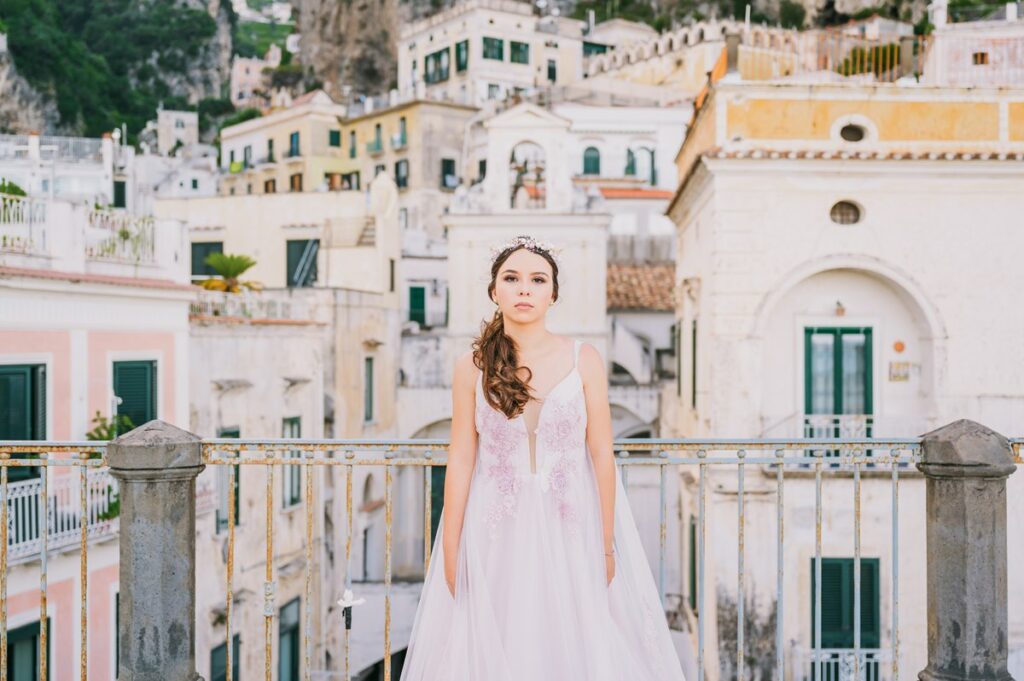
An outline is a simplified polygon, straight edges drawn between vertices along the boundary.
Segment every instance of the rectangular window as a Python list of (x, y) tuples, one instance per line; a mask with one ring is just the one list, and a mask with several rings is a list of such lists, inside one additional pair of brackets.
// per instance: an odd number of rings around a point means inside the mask
[(972, 55), (972, 61), (973, 65), (989, 65), (989, 56), (988, 52), (973, 52)]
[(867, 424), (867, 432), (860, 436), (871, 437), (870, 424), (861, 417), (872, 414), (872, 329), (868, 327), (808, 327), (804, 329), (805, 407), (804, 434), (808, 437), (841, 437), (850, 435), (844, 416), (854, 415), (861, 418), (851, 420)]
[(291, 192), (301, 192), (303, 189), (303, 179), (301, 173), (296, 173), (289, 176), (289, 188)]
[(690, 401), (692, 409), (696, 409), (697, 387), (697, 356), (697, 340), (698, 336), (697, 329), (698, 323), (695, 317), (691, 323), (691, 390)]
[(450, 51), (448, 47), (430, 54), (425, 57), (424, 64), (424, 83), (431, 84), (445, 81), (449, 79), (450, 66)]
[(276, 193), (276, 179), (269, 179), (264, 182), (264, 193), (269, 194)]
[(342, 174), (341, 178), (342, 186), (341, 184), (343, 190), (360, 190), (360, 171), (353, 171), (353, 172)]
[[(849, 649), (854, 647), (854, 558), (826, 558), (822, 557), (821, 565), (821, 648)], [(880, 644), (880, 621), (879, 558), (862, 558), (860, 573), (860, 609), (861, 638), (860, 642), (861, 648), (877, 648)], [(811, 646), (815, 645), (815, 630), (816, 580), (815, 559), (811, 557)], [(839, 660), (825, 662), (824, 678), (828, 679), (831, 664), (838, 671)], [(878, 679), (877, 670), (874, 676), (869, 668), (867, 679)]]
[(267, 139), (267, 162), (271, 163), (275, 162), (274, 153), (274, 139)]
[[(283, 484), (283, 491), (282, 502), (284, 509), (300, 504), (302, 497), (301, 491), (302, 467), (294, 465), (284, 465), (282, 478)], [(301, 417), (289, 417), (282, 420), (282, 438), (301, 438)], [(292, 450), (286, 453), (286, 458), (301, 458), (301, 452), (297, 450)]]
[[(227, 677), (227, 644), (226, 642), (214, 648), (211, 652), (210, 673), (210, 681), (226, 681)], [(236, 633), (232, 638), (232, 677), (233, 681), (240, 681), (239, 670), (240, 638)]]
[(126, 208), (126, 182), (123, 180), (114, 180), (113, 185), (113, 206), (116, 208)]
[(408, 160), (405, 159), (395, 162), (395, 181), (398, 188), (407, 188), (409, 180), (409, 167)]
[(198, 179), (194, 178), (191, 181), (191, 188), (196, 191), (199, 187), (199, 183)]
[(300, 156), (300, 135), (297, 131), (291, 133), (289, 139), (289, 157), (295, 157)]
[(341, 134), (340, 130), (329, 130), (329, 147), (341, 147)]
[(223, 253), (223, 242), (193, 242), (191, 245), (191, 277), (208, 277), (216, 275), (216, 271), (211, 266), (206, 263), (206, 259), (211, 253)]
[(411, 286), (409, 290), (409, 321), (415, 321), (422, 325), (426, 325), (426, 288), (422, 286)]
[(248, 168), (253, 167), (252, 158), (252, 149), (251, 145), (246, 145), (243, 149), (243, 167)]
[(585, 41), (582, 43), (583, 56), (586, 57), (599, 54), (603, 54), (607, 52), (608, 46), (603, 44)]
[(386, 164), (377, 164), (374, 168), (374, 176), (375, 178), (386, 171)]
[(554, 83), (557, 79), (557, 62), (553, 59), (547, 59), (547, 78), (549, 82)]
[(462, 72), (468, 69), (469, 49), (469, 44), (468, 39), (455, 44), (456, 66), (457, 72)]
[(279, 615), (279, 681), (299, 681), (300, 623), (300, 600), (296, 598), (281, 608)]
[[(46, 390), (45, 365), (0, 365), (0, 440), (47, 440), (46, 415)], [(10, 481), (22, 480), (39, 477), (39, 469), (34, 467), (9, 467), (8, 472)]]
[(291, 287), (310, 287), (317, 281), (317, 258), (320, 244), (318, 238), (309, 240), (287, 240), (286, 245), (286, 286)]
[(529, 44), (524, 42), (514, 41), (510, 41), (510, 60), (512, 63), (529, 64)]
[(364, 421), (369, 422), (373, 420), (374, 416), (374, 390), (373, 392), (374, 383), (373, 372), (374, 366), (372, 357), (366, 357), (364, 360)]
[(698, 577), (697, 573), (698, 563), (697, 518), (691, 515), (689, 523), (689, 553), (688, 580), (689, 602), (692, 611), (696, 613), (698, 596), (697, 589)]
[[(41, 635), (39, 621), (7, 631), (7, 678), (13, 681), (35, 681), (39, 679), (40, 655), (40, 643)], [(49, 665), (50, 655), (50, 641), (52, 637), (51, 619), (47, 618), (46, 627), (49, 634), (47, 638), (47, 669), (53, 668)]]
[(405, 116), (399, 119), (399, 130), (397, 134), (392, 137), (392, 145), (395, 150), (403, 149), (407, 144), (407, 124)]
[(497, 84), (492, 83), (488, 84), (487, 97), (488, 100), (494, 100), (499, 98), (500, 94), (500, 86)]
[(349, 158), (356, 158), (357, 154), (356, 139), (356, 131), (350, 131), (349, 136)]
[(408, 229), (408, 209), (403, 207), (399, 209), (399, 223), (400, 231), (403, 232)]
[(441, 188), (446, 189), (455, 189), (458, 185), (458, 177), (456, 176), (455, 159), (442, 158), (441, 161)]
[[(228, 528), (229, 515), (228, 511), (230, 498), (229, 491), (229, 468), (225, 466), (217, 466), (218, 502), (215, 516), (217, 534), (224, 531)], [(238, 527), (240, 520), (240, 465), (234, 465), (234, 485), (234, 525)], [(236, 427), (221, 429), (217, 437), (224, 438), (240, 438), (240, 429)]]
[(478, 181), (483, 181), (486, 176), (487, 163), (486, 159), (480, 159), (478, 162)]
[(131, 429), (140, 426), (157, 417), (157, 378), (155, 361), (119, 361), (113, 363), (113, 384), (115, 397), (120, 399), (117, 409), (118, 416), (125, 415), (131, 420)]
[(343, 189), (341, 173), (331, 172), (324, 172), (324, 181), (330, 191), (337, 191)]
[(496, 38), (483, 37), (483, 57), (487, 59), (503, 61), (503, 50), (504, 40)]
[(389, 292), (395, 292), (396, 272), (396, 260), (392, 257), (389, 261)]

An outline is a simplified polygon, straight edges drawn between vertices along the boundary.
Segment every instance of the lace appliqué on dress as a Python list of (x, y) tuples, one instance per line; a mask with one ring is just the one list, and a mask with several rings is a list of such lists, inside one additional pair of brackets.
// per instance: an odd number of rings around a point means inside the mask
[(519, 451), (524, 435), (518, 427), (515, 420), (510, 420), (501, 412), (485, 404), (479, 411), (481, 432), (487, 435), (481, 439), (491, 462), (485, 469), (494, 482), (497, 494), (488, 513), (488, 523), (493, 530), (503, 519), (512, 514), (516, 505), (516, 499), (521, 485), (512, 458)]
[(561, 520), (574, 524), (579, 519), (577, 510), (570, 500), (570, 489), (578, 482), (581, 469), (579, 458), (585, 443), (585, 415), (580, 409), (577, 400), (556, 401), (549, 405), (550, 412), (542, 415), (546, 417), (539, 425), (539, 439), (545, 448), (545, 456), (549, 458), (544, 486), (554, 496)]

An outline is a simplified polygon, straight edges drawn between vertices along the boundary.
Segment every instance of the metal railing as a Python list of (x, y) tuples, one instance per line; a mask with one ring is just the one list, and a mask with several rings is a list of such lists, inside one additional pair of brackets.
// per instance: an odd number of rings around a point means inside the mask
[(314, 311), (310, 301), (288, 299), (281, 296), (244, 290), (238, 293), (231, 293), (200, 290), (190, 305), (190, 317), (213, 318), (223, 321), (237, 320), (242, 321), (274, 320), (303, 321), (311, 320)]
[(141, 216), (119, 210), (103, 209), (93, 209), (89, 211), (86, 244), (86, 256), (92, 259), (134, 263), (154, 264), (156, 260), (155, 237), (155, 222), (152, 216)]
[[(623, 440), (613, 443), (624, 486), (632, 473), (657, 471), (658, 558), (652, 564), (663, 604), (667, 603), (666, 562), (670, 478), (685, 493), (696, 522), (694, 609), (686, 610), (686, 600), (671, 594), (684, 612), (666, 613), (670, 621), (697, 628), (697, 681), (705, 681), (706, 627), (715, 625), (706, 615), (708, 496), (721, 491), (720, 482), (732, 477), (737, 521), (736, 545), (735, 676), (746, 679), (748, 652), (744, 636), (746, 616), (748, 495), (763, 497), (766, 487), (774, 493), (776, 564), (775, 646), (772, 664), (776, 679), (784, 679), (787, 651), (798, 681), (899, 681), (900, 671), (900, 486), (904, 463), (921, 464), (927, 441), (908, 439), (803, 439)], [(39, 467), (41, 496), (49, 497), (49, 471), (57, 467), (78, 468), (79, 517), (95, 517), (97, 492), (107, 479), (89, 472), (109, 462), (129, 502), (121, 541), (135, 539), (146, 546), (128, 554), (131, 560), (152, 560), (144, 550), (160, 531), (192, 541), (191, 552), (180, 556), (184, 573), (195, 563), (195, 517), (149, 507), (140, 518), (166, 518), (167, 528), (152, 527), (150, 520), (131, 538), (133, 503), (181, 503), (174, 493), (155, 494), (157, 484), (194, 492), (194, 477), (204, 465), (225, 467), (227, 495), (223, 615), (229, 643), (235, 630), (235, 481), (242, 468), (263, 469), (261, 534), (265, 537), (263, 566), (264, 678), (271, 681), (275, 608), (275, 522), (281, 513), (276, 503), (278, 467), (305, 471), (292, 493), (302, 505), (301, 521), (288, 526), (303, 533), (304, 614), (301, 653), (305, 678), (350, 678), (351, 606), (342, 610), (341, 671), (313, 669), (312, 611), (326, 607), (313, 600), (314, 529), (327, 493), (322, 489), (318, 497), (313, 471), (339, 470), (343, 473), (345, 587), (351, 587), (355, 510), (352, 484), (359, 468), (384, 469), (383, 677), (391, 680), (391, 635), (394, 481), (397, 470), (408, 468), (427, 470), (446, 465), (444, 440), (274, 440), (199, 439), (159, 422), (152, 422), (112, 443), (0, 442), (0, 568), (7, 568), (12, 486), (7, 482), (10, 466)], [(788, 606), (786, 548), (794, 543), (791, 530), (784, 531), (787, 491), (792, 484), (814, 484), (814, 615), (812, 641), (822, 641), (822, 593), (823, 485), (828, 477), (830, 506), (844, 489), (853, 508), (853, 648), (842, 649), (784, 644), (783, 627)], [(861, 524), (862, 468), (872, 463), (872, 484), (889, 487), (891, 628), (883, 646), (865, 647), (861, 639)], [(47, 633), (47, 558), (56, 541), (52, 523), (39, 523), (40, 597), (40, 646), (45, 650)], [(78, 522), (76, 528), (82, 584), (79, 641), (86, 641), (89, 523)], [(432, 475), (423, 474), (423, 570), (426, 575), (432, 556)], [(0, 681), (6, 681), (7, 569), (0, 569)], [(195, 593), (146, 593), (133, 607), (167, 608), (166, 598), (194, 603)], [(996, 462), (1005, 479), (1010, 462), (1021, 465), (1024, 438), (1011, 440), (1008, 460)], [(838, 449), (851, 475), (832, 473), (822, 452)], [(122, 591), (131, 590), (137, 564), (122, 567)], [(78, 643), (81, 680), (87, 680), (87, 645)], [(120, 641), (133, 642), (127, 634), (140, 624), (121, 618)], [(227, 645), (227, 681), (233, 680), (233, 646)], [(39, 679), (47, 680), (47, 655), (39, 657)], [(811, 477), (806, 471), (807, 451), (815, 452)], [(946, 494), (929, 494), (928, 503), (945, 503)], [(948, 448), (935, 464), (949, 469)], [(747, 492), (748, 477), (755, 475), (759, 484)], [(195, 655), (186, 645), (174, 655)], [(182, 635), (195, 636), (190, 623)], [(929, 581), (935, 557), (929, 554)], [(134, 664), (122, 651), (122, 664)], [(34, 453), (39, 459), (14, 458)], [(889, 469), (879, 477), (879, 464)]]
[(47, 202), (42, 199), (0, 193), (0, 252), (22, 254), (45, 254), (47, 250)]
[[(105, 523), (111, 508), (111, 497), (106, 475), (89, 471), (104, 466), (105, 442), (71, 442), (58, 444), (47, 442), (0, 442), (0, 681), (8, 681), (8, 569), (12, 558), (24, 556), (30, 548), (32, 554), (39, 553), (39, 650), (48, 651), (48, 564), (51, 551), (74, 544), (75, 537), (79, 546), (79, 622), (80, 640), (85, 642), (88, 625), (88, 544), (91, 539), (110, 535), (114, 525)], [(38, 470), (39, 480), (34, 482), (36, 499), (52, 499), (44, 516), (28, 502), (18, 501), (31, 497), (19, 493), (28, 489), (9, 482), (9, 468), (28, 467)], [(75, 476), (70, 476), (67, 487), (62, 483), (53, 486), (57, 495), (51, 497), (50, 471), (65, 469), (67, 473), (77, 468), (78, 495), (69, 492)], [(87, 680), (88, 647), (83, 643), (79, 647), (79, 679)], [(48, 654), (38, 655), (38, 678), (43, 681), (48, 678)], [(55, 512), (63, 510), (69, 517), (61, 521)], [(30, 529), (33, 518), (38, 526), (34, 536)], [(77, 500), (77, 517), (72, 509)]]

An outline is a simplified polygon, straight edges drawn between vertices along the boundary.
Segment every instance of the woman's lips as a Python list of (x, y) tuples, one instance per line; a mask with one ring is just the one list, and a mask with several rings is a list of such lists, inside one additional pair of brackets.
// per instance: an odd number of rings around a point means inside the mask
[(528, 309), (533, 308), (533, 305), (528, 303), (518, 303), (514, 306), (517, 308), (524, 309)]

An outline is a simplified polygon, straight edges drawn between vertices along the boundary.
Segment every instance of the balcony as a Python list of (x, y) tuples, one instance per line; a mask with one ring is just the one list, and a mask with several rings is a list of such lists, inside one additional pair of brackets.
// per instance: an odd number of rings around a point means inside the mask
[[(85, 484), (85, 498), (83, 503), (81, 476), (68, 472), (47, 484), (47, 516), (46, 543), (48, 551), (58, 551), (81, 543), (84, 517), (87, 541), (96, 541), (116, 537), (119, 525), (119, 505), (116, 482), (107, 471), (89, 470)], [(44, 498), (42, 479), (36, 478), (12, 483), (7, 486), (8, 532), (8, 564), (16, 564), (39, 558), (43, 545), (43, 536), (40, 518)]]
[(183, 282), (187, 281), (186, 262), (178, 256), (184, 245), (183, 237), (184, 227), (180, 222), (133, 214), (121, 209), (89, 206), (81, 202), (6, 195), (0, 195), (0, 266), (118, 276), (144, 277)]
[(377, 156), (383, 153), (383, 145), (381, 139), (376, 139), (366, 143), (366, 150), (369, 155), (373, 156)]
[(196, 297), (190, 304), (190, 316), (193, 321), (202, 322), (206, 321), (267, 323), (284, 322), (311, 322), (320, 310), (317, 299), (302, 292), (291, 289), (272, 289), (260, 291), (243, 291), (239, 293), (229, 293), (214, 291), (198, 291)]
[[(898, 671), (968, 655), (1001, 678), (1008, 676), (1006, 487), (1015, 465), (1021, 465), (1024, 440), (1007, 440), (977, 424), (961, 419), (922, 438), (870, 439), (810, 439), (618, 440), (613, 447), (669, 625), (689, 679), (749, 678), (750, 672), (783, 681), (898, 681)], [(282, 640), (270, 622), (282, 605), (300, 599), (307, 624), (296, 635), (295, 649), (308, 651), (297, 665), (313, 678), (349, 678), (375, 667), (383, 679), (398, 679), (394, 653), (404, 644), (418, 588), (417, 577), (432, 559), (430, 538), (435, 469), (445, 466), (445, 440), (204, 440), (155, 420), (100, 448), (125, 501), (121, 531), (120, 595), (121, 671), (137, 673), (146, 637), (176, 634), (185, 642), (160, 662), (191, 677), (196, 666), (196, 622), (216, 618), (215, 644), (237, 634), (249, 644), (246, 670), (271, 668)], [(801, 561), (820, 572), (824, 558), (849, 543), (853, 575), (870, 564), (873, 640), (853, 634), (851, 648), (812, 645), (827, 625), (836, 634), (835, 621), (863, 623), (861, 581), (851, 585), (852, 599), (824, 589), (822, 578), (810, 589), (808, 570), (792, 566)], [(205, 465), (220, 482), (221, 493), (200, 490), (204, 508), (216, 503), (227, 519), (213, 547), (201, 547), (210, 564), (197, 565), (197, 514), (180, 512), (197, 501), (196, 478)], [(843, 464), (856, 470), (870, 462), (887, 466), (886, 479), (844, 478), (820, 467), (814, 481), (788, 475), (806, 463), (804, 451), (842, 450)], [(191, 589), (160, 588), (167, 574), (157, 568), (172, 555), (182, 575), (202, 574), (203, 609), (195, 610), (197, 594)], [(85, 632), (55, 633), (55, 644), (86, 664)], [(3, 451), (87, 451), (86, 444), (4, 443)], [(237, 475), (248, 481), (243, 488), (248, 529), (235, 523)], [(367, 603), (333, 607), (346, 584)], [(49, 470), (86, 465), (77, 457), (49, 459)], [(953, 592), (980, 594), (984, 607), (939, 595)], [(829, 615), (811, 622), (807, 602)], [(944, 541), (905, 543), (938, 532)], [(865, 450), (887, 451), (887, 456), (868, 460)], [(674, 564), (685, 547), (689, 568)], [(753, 608), (759, 597), (768, 597), (768, 608)], [(292, 504), (281, 511), (283, 490)], [(901, 628), (908, 607), (915, 617)], [(903, 473), (902, 462), (921, 472)], [(972, 636), (952, 636), (966, 627)], [(0, 458), (0, 469), (16, 463)], [(51, 548), (43, 536), (42, 556)]]
[(396, 133), (391, 136), (391, 145), (393, 150), (397, 151), (404, 150), (408, 144), (406, 135), (403, 133)]

